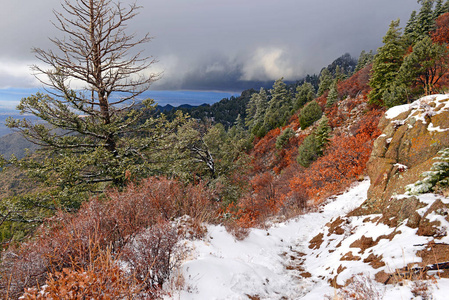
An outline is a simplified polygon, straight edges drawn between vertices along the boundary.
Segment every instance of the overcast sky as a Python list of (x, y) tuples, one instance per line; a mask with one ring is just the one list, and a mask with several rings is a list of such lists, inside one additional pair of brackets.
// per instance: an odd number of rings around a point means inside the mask
[[(336, 58), (347, 52), (357, 58), (361, 51), (378, 48), (391, 20), (400, 19), (403, 28), (412, 10), (420, 9), (415, 0), (187, 0), (137, 0), (138, 4), (143, 6), (139, 15), (129, 23), (129, 30), (140, 36), (147, 32), (155, 38), (145, 46), (145, 52), (160, 61), (153, 68), (154, 72), (164, 71), (163, 77), (153, 85), (153, 89), (230, 90), (244, 87), (246, 82), (253, 81), (274, 80), (283, 76), (289, 80), (296, 80), (307, 74), (317, 73)], [(36, 61), (30, 48), (52, 49), (48, 37), (62, 37), (54, 28), (50, 21), (55, 19), (52, 13), (53, 9), (60, 10), (60, 0), (11, 0), (3, 1), (0, 13), (0, 88), (14, 87), (19, 88), (33, 87), (37, 84), (28, 67)]]

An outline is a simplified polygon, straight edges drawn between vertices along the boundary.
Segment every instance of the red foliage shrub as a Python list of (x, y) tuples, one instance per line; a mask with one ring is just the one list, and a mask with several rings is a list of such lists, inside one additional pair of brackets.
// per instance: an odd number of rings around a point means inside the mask
[(363, 174), (372, 149), (372, 145), (374, 140), (380, 133), (377, 128), (377, 124), (382, 112), (377, 110), (373, 110), (365, 114), (355, 130), (354, 135), (337, 135), (332, 138), (324, 156), (319, 158), (308, 168), (303, 172), (298, 174), (290, 180), (290, 186), (293, 193), (303, 193), (306, 191), (309, 199), (314, 199), (318, 201), (337, 192), (348, 183), (358, 176)]
[(124, 248), (121, 252), (121, 257), (126, 264), (130, 274), (136, 278), (138, 282), (142, 284), (145, 291), (157, 291), (161, 289), (164, 282), (168, 280), (172, 270), (178, 267), (184, 249), (177, 244), (178, 240), (178, 234), (176, 228), (166, 221), (162, 221), (144, 230), (133, 238), (131, 242), (126, 244)]
[(274, 129), (269, 131), (262, 139), (258, 141), (254, 148), (256, 151), (256, 153), (262, 153), (271, 152), (271, 150), (275, 148), (275, 143), (276, 139), (279, 135), (281, 133), (281, 129), (280, 128), (276, 128)]
[(360, 70), (349, 78), (341, 82), (339, 82), (337, 88), (339, 93), (339, 97), (342, 98), (348, 97), (355, 98), (359, 95), (365, 95), (369, 92), (370, 88), (368, 84), (369, 84), (370, 75), (372, 64), (370, 64)]
[[(162, 241), (165, 237), (170, 241), (169, 245), (173, 245), (173, 233), (168, 230), (161, 230), (166, 222), (186, 214), (191, 215), (194, 220), (198, 218), (196, 230), (200, 231), (201, 227), (199, 223), (215, 213), (216, 207), (211, 200), (213, 195), (201, 184), (194, 186), (185, 186), (179, 182), (162, 178), (151, 178), (138, 185), (130, 185), (124, 192), (112, 191), (108, 193), (105, 200), (94, 199), (84, 204), (76, 214), (72, 214), (61, 212), (41, 226), (34, 240), (23, 244), (17, 248), (12, 247), (2, 255), (2, 262), (0, 266), (0, 296), (4, 296), (8, 292), (10, 297), (15, 297), (25, 288), (38, 284), (42, 285), (47, 277), (47, 272), (55, 274), (65, 269), (79, 270), (86, 269), (94, 261), (109, 247), (113, 255), (118, 256), (125, 246), (136, 240), (136, 236), (148, 228), (152, 228), (165, 235), (152, 236)], [(167, 251), (165, 244), (155, 244), (163, 248), (167, 256), (175, 253)], [(158, 275), (157, 285), (161, 284), (161, 280), (166, 277)], [(149, 245), (150, 241), (141, 240)]]
[(252, 153), (253, 158), (252, 167), (253, 174), (254, 174), (266, 171), (270, 167), (268, 167), (271, 163), (273, 156), (273, 149), (275, 149), (275, 144), (277, 138), (281, 132), (280, 128), (276, 128), (268, 132), (263, 138), (256, 140)]
[[(432, 39), (434, 43), (445, 44), (448, 49), (449, 47), (449, 13), (445, 13), (441, 15), (436, 19), (436, 27), (435, 31), (431, 34)], [(445, 87), (449, 86), (449, 74), (446, 73), (439, 81), (435, 88), (438, 88)]]
[(152, 296), (143, 292), (143, 286), (123, 271), (112, 257), (109, 251), (105, 251), (91, 263), (85, 268), (73, 269), (65, 268), (60, 272), (56, 272), (50, 275), (44, 286), (39, 290), (36, 288), (27, 288), (21, 298), (25, 300), (66, 299), (147, 299)]
[(252, 180), (251, 179), (252, 193), (241, 199), (238, 204), (231, 204), (226, 209), (226, 213), (233, 217), (231, 218), (236, 221), (237, 225), (244, 228), (248, 228), (253, 227), (260, 223), (270, 214), (277, 211), (278, 199), (273, 183), (274, 179), (273, 175), (269, 172), (267, 172), (254, 176)]
[(431, 37), (434, 42), (441, 44), (449, 44), (449, 13), (444, 13), (437, 18), (435, 22), (435, 26), (436, 28), (434, 32), (432, 32)]

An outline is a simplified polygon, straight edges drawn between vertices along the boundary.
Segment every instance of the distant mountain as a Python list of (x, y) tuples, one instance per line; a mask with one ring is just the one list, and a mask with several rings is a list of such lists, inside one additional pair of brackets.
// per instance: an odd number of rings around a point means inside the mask
[(157, 106), (156, 110), (160, 112), (164, 112), (180, 109), (191, 110), (200, 107), (209, 106), (209, 104), (203, 103), (205, 104), (197, 105), (184, 104), (177, 106), (173, 106), (169, 104), (168, 104), (164, 106)]
[(38, 149), (38, 146), (30, 142), (23, 138), (21, 134), (17, 132), (15, 132), (0, 137), (0, 155), (2, 155), (6, 158), (9, 158), (13, 154), (19, 159), (25, 157), (25, 149), (29, 149), (32, 153), (33, 152)]
[(182, 112), (187, 113), (193, 118), (202, 120), (206, 119), (213, 120), (214, 123), (221, 123), (227, 128), (228, 128), (235, 124), (236, 119), (239, 115), (244, 120), (246, 116), (246, 107), (253, 93), (258, 92), (254, 89), (250, 89), (242, 92), (240, 96), (232, 96), (229, 98), (225, 98), (211, 105), (209, 104), (203, 104), (199, 106), (194, 106), (186, 104), (168, 110), (166, 105), (164, 108), (165, 110), (160, 109), (159, 112), (164, 112), (170, 120), (174, 115), (177, 110), (181, 110)]

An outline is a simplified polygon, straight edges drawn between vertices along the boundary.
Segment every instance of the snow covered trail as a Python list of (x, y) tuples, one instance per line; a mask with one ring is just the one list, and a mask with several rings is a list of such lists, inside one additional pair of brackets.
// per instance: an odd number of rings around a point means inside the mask
[(325, 282), (308, 279), (299, 276), (304, 270), (294, 267), (295, 260), (300, 260), (303, 254), (298, 252), (297, 248), (307, 248), (308, 242), (321, 231), (325, 224), (335, 217), (343, 215), (360, 205), (366, 198), (367, 191), (370, 184), (368, 179), (356, 184), (345, 193), (337, 196), (317, 212), (310, 213), (273, 226), (269, 230), (253, 229), (247, 238), (242, 241), (238, 241), (221, 226), (208, 225), (208, 233), (204, 240), (188, 242), (189, 246), (193, 249), (193, 257), (184, 263), (182, 269), (187, 288), (166, 299), (252, 299), (297, 299), (305, 296), (309, 299), (322, 299), (324, 294), (333, 295), (333, 289)]

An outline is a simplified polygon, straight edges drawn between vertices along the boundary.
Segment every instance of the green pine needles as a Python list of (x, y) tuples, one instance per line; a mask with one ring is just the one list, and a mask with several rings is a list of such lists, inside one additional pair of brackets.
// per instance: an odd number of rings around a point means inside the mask
[(430, 192), (437, 191), (441, 188), (445, 188), (449, 186), (449, 148), (446, 148), (438, 152), (439, 156), (433, 159), (438, 161), (433, 164), (430, 170), (421, 174), (423, 179), (416, 182), (416, 183), (408, 185), (406, 187), (407, 194), (413, 195), (426, 193)]

